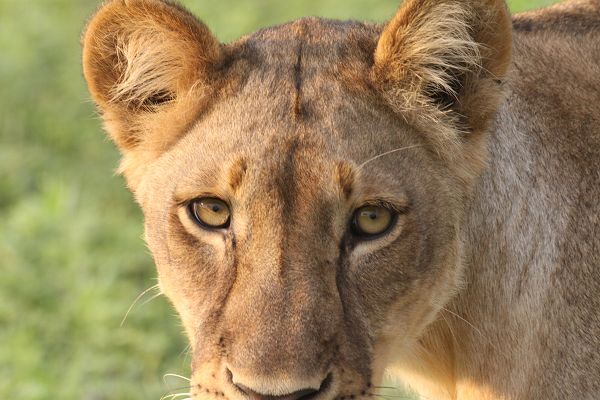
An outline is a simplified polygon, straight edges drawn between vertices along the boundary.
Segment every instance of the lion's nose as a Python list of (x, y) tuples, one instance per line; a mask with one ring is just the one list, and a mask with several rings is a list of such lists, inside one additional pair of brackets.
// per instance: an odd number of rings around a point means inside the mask
[(290, 393), (281, 395), (276, 395), (264, 393), (261, 393), (236, 380), (232, 372), (227, 370), (231, 383), (250, 400), (308, 400), (314, 398), (318, 394), (325, 391), (329, 385), (332, 378), (330, 374), (323, 380), (317, 389), (313, 388), (306, 388), (294, 391)]

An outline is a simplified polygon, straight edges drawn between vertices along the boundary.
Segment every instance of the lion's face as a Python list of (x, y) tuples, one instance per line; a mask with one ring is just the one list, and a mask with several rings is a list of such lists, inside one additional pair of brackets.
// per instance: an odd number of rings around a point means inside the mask
[[(400, 55), (396, 55), (395, 35), (401, 35), (393, 20), (385, 31), (357, 23), (305, 20), (259, 32), (225, 48), (217, 44), (204, 27), (179, 8), (156, 1), (113, 2), (101, 10), (87, 30), (83, 63), (91, 90), (105, 115), (108, 129), (125, 153), (124, 171), (146, 216), (146, 239), (157, 264), (161, 289), (171, 300), (181, 316), (193, 349), (193, 392), (197, 397), (283, 396), (292, 400), (303, 396), (358, 397), (375, 393), (391, 350), (401, 351), (411, 347), (460, 283), (460, 237), (462, 203), (480, 167), (483, 150), (480, 137), (492, 106), (452, 115), (459, 104), (448, 99), (461, 94), (467, 104), (472, 93), (434, 92), (431, 86), (420, 87), (415, 77), (394, 75)], [(440, 78), (460, 79), (482, 102), (495, 103), (498, 91), (485, 96), (479, 92), (492, 84), (480, 69), (469, 74), (466, 69), (478, 62), (464, 58), (458, 70), (465, 76), (439, 70)], [(125, 22), (124, 15), (130, 20), (155, 18), (168, 25), (159, 34), (171, 56), (145, 49), (160, 41), (143, 41), (143, 35)], [(459, 8), (461, 2), (447, 2), (444, 12), (457, 20), (476, 11)], [(144, 51), (163, 57), (161, 66), (147, 67)], [(127, 59), (126, 69), (110, 73), (110, 60)], [(461, 50), (464, 57), (480, 57), (475, 45)], [(403, 13), (413, 14), (418, 2), (409, 2)], [(466, 123), (470, 123), (473, 139), (463, 137)], [(420, 5), (436, 15), (436, 5)], [(400, 47), (407, 48), (406, 38), (397, 38)], [(104, 54), (112, 43), (116, 53)], [(402, 101), (393, 99), (405, 90)], [(453, 89), (441, 84), (440, 91)], [(396, 19), (409, 18), (400, 12)]]
[[(456, 282), (457, 214), (450, 180), (428, 152), (418, 134), (386, 109), (352, 98), (339, 83), (327, 81), (319, 72), (304, 78), (302, 102), (310, 106), (300, 117), (293, 116), (294, 91), (260, 90), (260, 78), (282, 88), (291, 84), (295, 49), (284, 49), (275, 67), (248, 71), (248, 81), (236, 95), (221, 101), (181, 141), (149, 167), (137, 193), (146, 215), (146, 236), (158, 266), (162, 290), (172, 299), (183, 320), (195, 351), (194, 364), (199, 383), (219, 391), (228, 369), (239, 382), (261, 393), (318, 386), (330, 373), (348, 394), (360, 393), (373, 378), (373, 351), (385, 334), (413, 339)], [(355, 214), (368, 205), (383, 209), (391, 215), (376, 216), (373, 226), (384, 231), (371, 235), (361, 231)], [(207, 211), (206, 222), (196, 220), (195, 211), (202, 212), (195, 200), (205, 200), (207, 206), (227, 207), (227, 211)], [(304, 68), (323, 62), (304, 56)], [(278, 70), (291, 71), (278, 77)], [(218, 381), (208, 380), (214, 373)]]

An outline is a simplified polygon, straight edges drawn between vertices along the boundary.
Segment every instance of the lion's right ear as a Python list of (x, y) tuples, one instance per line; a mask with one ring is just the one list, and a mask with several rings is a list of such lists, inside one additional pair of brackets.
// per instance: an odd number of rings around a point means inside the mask
[(204, 24), (180, 6), (163, 0), (112, 0), (103, 6), (90, 21), (83, 36), (83, 70), (89, 89), (102, 114), (107, 131), (126, 157), (131, 150), (142, 148), (147, 153), (159, 153), (174, 143), (194, 115), (193, 108), (210, 93), (216, 73), (223, 60), (223, 48)]
[(374, 55), (374, 64), (371, 73), (373, 83), (390, 107), (418, 128), (430, 144), (434, 152), (446, 160), (463, 182), (470, 185), (485, 167), (487, 134), (504, 94), (503, 82), (507, 76), (511, 62), (512, 38), (512, 23), (505, 0), (405, 0), (395, 16), (383, 29), (378, 41)]

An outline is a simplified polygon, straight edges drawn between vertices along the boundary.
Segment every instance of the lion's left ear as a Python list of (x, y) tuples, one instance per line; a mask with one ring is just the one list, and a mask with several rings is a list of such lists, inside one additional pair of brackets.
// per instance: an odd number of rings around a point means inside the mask
[(102, 114), (107, 131), (123, 155), (121, 170), (127, 176), (131, 189), (135, 186), (135, 176), (139, 175), (138, 168), (170, 147), (186, 129), (216, 86), (224, 56), (223, 47), (204, 24), (183, 8), (168, 0), (112, 0), (105, 3), (91, 20), (83, 36), (83, 70), (91, 94)]
[(377, 45), (373, 72), (376, 84), (380, 87), (388, 101), (399, 110), (424, 107), (435, 122), (436, 116), (452, 118), (464, 130), (475, 132), (486, 129), (490, 119), (497, 107), (501, 91), (500, 84), (506, 74), (511, 60), (512, 32), (510, 17), (504, 0), (406, 0), (395, 16), (383, 30)]

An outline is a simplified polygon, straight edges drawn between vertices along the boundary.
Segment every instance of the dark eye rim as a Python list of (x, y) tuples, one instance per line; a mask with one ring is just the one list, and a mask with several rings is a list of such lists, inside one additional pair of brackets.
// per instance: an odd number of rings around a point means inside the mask
[[(401, 213), (393, 207), (389, 205), (385, 204), (364, 204), (359, 207), (355, 208), (352, 214), (350, 221), (350, 231), (352, 236), (362, 241), (369, 241), (376, 240), (387, 235), (395, 226)], [(391, 216), (390, 222), (385, 230), (379, 233), (375, 234), (370, 234), (363, 231), (358, 225), (357, 220), (358, 212), (365, 207), (376, 207), (383, 208), (390, 212)]]
[[(213, 231), (221, 230), (225, 230), (229, 228), (231, 223), (232, 216), (231, 207), (228, 202), (224, 200), (217, 197), (212, 197), (208, 196), (206, 197), (201, 197), (191, 200), (187, 203), (186, 208), (188, 215), (197, 225), (206, 230)], [(229, 216), (225, 223), (221, 225), (217, 226), (210, 225), (203, 221), (197, 214), (194, 208), (194, 205), (202, 201), (208, 201), (210, 200), (215, 200), (221, 202), (227, 206), (229, 212)]]

